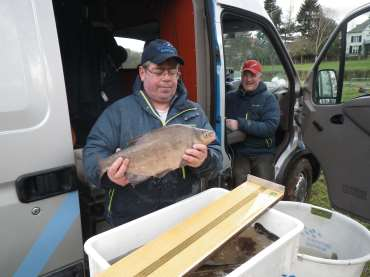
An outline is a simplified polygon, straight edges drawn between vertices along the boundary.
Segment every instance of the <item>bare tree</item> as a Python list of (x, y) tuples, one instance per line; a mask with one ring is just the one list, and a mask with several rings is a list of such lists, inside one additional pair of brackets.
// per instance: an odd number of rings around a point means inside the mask
[(281, 29), (281, 32), (283, 35), (284, 42), (287, 43), (288, 41), (293, 39), (292, 37), (294, 32), (295, 32), (296, 27), (295, 24), (295, 19), (293, 14), (294, 10), (294, 3), (292, 0), (290, 3), (289, 9), (287, 12), (286, 20), (284, 20), (284, 24), (283, 22)]
[(330, 10), (324, 11), (321, 7), (317, 18), (316, 25), (316, 31), (313, 38), (314, 38), (315, 44), (314, 43), (315, 50), (314, 52), (316, 57), (331, 33), (334, 29), (336, 26), (336, 22), (332, 19), (326, 16), (325, 14), (329, 14)]

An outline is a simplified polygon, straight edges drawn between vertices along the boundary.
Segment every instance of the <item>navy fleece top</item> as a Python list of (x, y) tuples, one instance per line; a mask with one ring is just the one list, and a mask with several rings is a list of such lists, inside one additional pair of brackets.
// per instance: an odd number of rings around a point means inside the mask
[(275, 133), (280, 121), (280, 110), (277, 100), (273, 94), (268, 91), (266, 85), (261, 81), (255, 91), (251, 92), (245, 92), (241, 87), (237, 90), (229, 93), (226, 97), (226, 117), (228, 118), (237, 120), (239, 124), (239, 130), (243, 131), (247, 136), (245, 141), (234, 145), (235, 150), (247, 155), (254, 154), (275, 153)]

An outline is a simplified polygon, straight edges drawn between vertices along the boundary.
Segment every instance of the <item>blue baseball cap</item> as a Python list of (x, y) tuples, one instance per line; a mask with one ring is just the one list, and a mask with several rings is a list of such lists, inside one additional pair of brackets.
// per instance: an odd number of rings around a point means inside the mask
[(183, 65), (184, 63), (183, 59), (179, 56), (177, 51), (175, 47), (169, 42), (165, 40), (160, 39), (156, 39), (152, 41), (144, 48), (141, 59), (141, 65), (148, 61), (149, 61), (156, 64), (160, 64), (171, 58), (174, 58), (179, 64)]

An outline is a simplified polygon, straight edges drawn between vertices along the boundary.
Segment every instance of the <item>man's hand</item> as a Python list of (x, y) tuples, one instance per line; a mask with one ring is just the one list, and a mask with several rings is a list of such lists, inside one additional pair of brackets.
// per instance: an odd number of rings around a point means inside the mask
[(237, 130), (239, 129), (238, 122), (237, 120), (231, 119), (226, 119), (226, 124), (227, 128), (228, 128), (233, 131)]
[(126, 176), (125, 177), (125, 173), (127, 169), (129, 161), (128, 159), (123, 160), (123, 158), (119, 157), (113, 163), (110, 167), (107, 172), (108, 177), (110, 180), (118, 185), (122, 186), (126, 186), (129, 182)]
[(185, 164), (191, 167), (196, 168), (201, 166), (207, 157), (208, 155), (208, 149), (206, 145), (202, 144), (194, 144), (192, 148), (188, 149), (185, 150), (185, 154), (183, 155), (183, 159), (185, 162)]

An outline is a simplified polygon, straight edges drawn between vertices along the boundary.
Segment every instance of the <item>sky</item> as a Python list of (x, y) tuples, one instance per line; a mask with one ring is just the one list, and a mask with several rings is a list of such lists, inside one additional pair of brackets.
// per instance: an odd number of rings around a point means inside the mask
[[(338, 23), (345, 15), (354, 9), (366, 3), (370, 3), (370, 0), (319, 0), (318, 2), (324, 9), (327, 13), (328, 16), (332, 16)], [(276, 4), (283, 10), (282, 18), (283, 22), (287, 20), (290, 8), (293, 12), (293, 19), (296, 16), (304, 0), (276, 0)], [(134, 40), (130, 39), (117, 38), (117, 43), (127, 48), (129, 48), (133, 50), (138, 51), (142, 50), (144, 43), (143, 41)], [(361, 18), (356, 24), (360, 23), (366, 19)], [(264, 0), (260, 0), (263, 6)]]
[[(360, 6), (366, 3), (370, 2), (369, 0), (319, 0), (318, 2), (325, 10), (329, 9), (334, 19), (338, 21), (344, 17), (347, 13)], [(302, 0), (276, 0), (276, 4), (283, 10), (283, 14), (282, 19), (286, 19), (289, 13), (290, 6), (293, 11), (293, 17), (295, 18), (301, 6), (304, 1)], [(263, 2), (263, 0), (259, 0)]]

